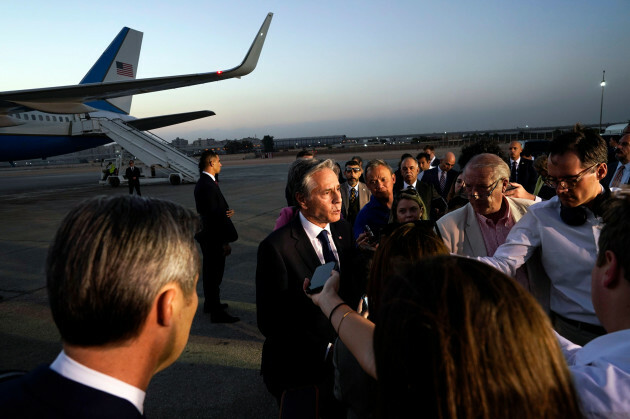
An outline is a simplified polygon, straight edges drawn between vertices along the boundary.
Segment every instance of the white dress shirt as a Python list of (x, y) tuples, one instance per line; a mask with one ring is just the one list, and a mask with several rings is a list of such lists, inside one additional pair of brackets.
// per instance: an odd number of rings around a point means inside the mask
[(140, 389), (115, 378), (92, 369), (70, 358), (62, 351), (50, 366), (51, 369), (66, 378), (84, 385), (113, 395), (120, 398), (127, 400), (131, 403), (138, 409), (140, 413), (143, 413), (143, 405), (146, 393)]
[(557, 196), (549, 200), (530, 206), (528, 211), (511, 230), (507, 237), (506, 242), (499, 247), (492, 257), (484, 257), (478, 259), (491, 265), (514, 278), (516, 270), (527, 261), (538, 247), (542, 247), (541, 258), (542, 264), (551, 282), (550, 308), (553, 312), (570, 319), (596, 325), (601, 325), (595, 314), (591, 298), (591, 271), (594, 266), (598, 249), (597, 244), (602, 220), (587, 209), (587, 221), (581, 226), (569, 226), (560, 219), (560, 202)]
[(559, 342), (573, 376), (574, 384), (581, 401), (585, 415), (590, 418), (630, 418), (630, 328), (601, 336), (591, 341), (583, 347), (574, 344), (556, 333)]
[(207, 175), (211, 177), (212, 180), (216, 182), (216, 181), (215, 177), (211, 174), (205, 171), (202, 172), (202, 173)]
[(409, 184), (405, 181), (403, 181), (403, 189), (406, 189), (410, 187), (410, 186), (414, 188), (415, 190), (416, 188), (417, 181), (412, 184)]
[(330, 229), (330, 224), (327, 224), (324, 229), (312, 223), (304, 217), (304, 216), (300, 211), (299, 215), (301, 223), (321, 263), (324, 264), (325, 260), (323, 251), (321, 243), (317, 236), (319, 235), (322, 230), (326, 230), (328, 234), (328, 238), (334, 255), (337, 260), (338, 268), (340, 267), (339, 257)]
[(418, 175), (417, 176), (417, 181), (421, 181), (422, 177), (423, 177), (424, 171), (420, 171)]

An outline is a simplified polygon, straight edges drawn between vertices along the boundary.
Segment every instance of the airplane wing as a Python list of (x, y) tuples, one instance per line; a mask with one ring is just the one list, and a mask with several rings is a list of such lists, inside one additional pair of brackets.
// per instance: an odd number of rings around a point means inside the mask
[(250, 73), (255, 69), (274, 13), (269, 13), (263, 23), (245, 57), (240, 65), (228, 70), (204, 73), (113, 82), (95, 83), (67, 86), (0, 92), (0, 114), (25, 107), (46, 112), (69, 113), (88, 112), (90, 107), (82, 104), (86, 102), (165, 90), (241, 77)]
[(152, 130), (181, 123), (190, 121), (215, 115), (213, 111), (206, 111), (198, 111), (167, 115), (157, 116), (153, 117), (141, 118), (125, 121), (125, 123), (141, 131)]

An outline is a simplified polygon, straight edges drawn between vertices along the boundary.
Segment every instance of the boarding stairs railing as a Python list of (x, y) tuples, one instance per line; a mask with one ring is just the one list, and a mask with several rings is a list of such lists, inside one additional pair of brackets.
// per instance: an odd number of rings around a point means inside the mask
[(93, 132), (102, 132), (148, 166), (160, 165), (164, 168), (169, 168), (176, 172), (180, 173), (184, 180), (195, 182), (199, 179), (198, 165), (197, 161), (178, 150), (156, 135), (147, 131), (143, 132), (133, 127), (128, 125), (120, 119), (93, 118), (84, 122), (83, 132), (87, 129)]

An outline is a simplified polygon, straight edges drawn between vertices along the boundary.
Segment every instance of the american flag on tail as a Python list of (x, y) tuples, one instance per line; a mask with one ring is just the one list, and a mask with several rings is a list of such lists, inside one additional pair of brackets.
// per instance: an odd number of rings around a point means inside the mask
[(116, 71), (118, 75), (120, 75), (128, 77), (133, 77), (133, 66), (130, 64), (118, 61), (116, 61)]

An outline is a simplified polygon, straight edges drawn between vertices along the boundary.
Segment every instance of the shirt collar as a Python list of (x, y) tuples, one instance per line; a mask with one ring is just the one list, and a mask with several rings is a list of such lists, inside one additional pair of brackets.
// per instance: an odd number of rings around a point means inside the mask
[(577, 354), (574, 362), (579, 365), (589, 365), (601, 359), (605, 359), (626, 371), (630, 369), (630, 360), (627, 355), (630, 351), (630, 329), (627, 329), (607, 334), (595, 339), (586, 344)]
[(502, 195), (502, 203), (501, 208), (499, 211), (504, 213), (501, 214), (501, 218), (498, 219), (496, 223), (492, 221), (492, 219), (484, 216), (484, 215), (476, 213), (475, 214), (480, 222), (491, 223), (495, 225), (504, 224), (511, 220), (511, 212), (509, 203), (506, 197)]
[(69, 357), (62, 351), (50, 366), (51, 369), (66, 378), (84, 385), (113, 395), (126, 400), (133, 404), (142, 415), (143, 413), (143, 405), (146, 394), (143, 390), (110, 376), (97, 371), (77, 362)]
[(202, 173), (207, 175), (211, 177), (212, 180), (216, 182), (216, 181), (215, 177), (211, 174), (205, 171), (202, 172)]
[(301, 223), (308, 237), (312, 240), (316, 239), (322, 230), (326, 230), (330, 235), (330, 224), (327, 224), (325, 228), (322, 228), (316, 225), (311, 222), (303, 215), (301, 211), (300, 211), (299, 215)]
[(412, 184), (409, 184), (405, 181), (403, 181), (403, 188), (406, 189), (411, 186), (415, 189), (416, 188), (417, 180)]

